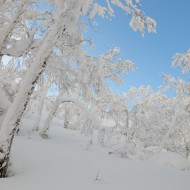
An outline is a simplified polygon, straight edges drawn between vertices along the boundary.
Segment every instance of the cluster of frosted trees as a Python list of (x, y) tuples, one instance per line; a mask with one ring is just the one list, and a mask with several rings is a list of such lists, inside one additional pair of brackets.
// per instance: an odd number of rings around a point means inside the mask
[[(6, 177), (12, 143), (15, 135), (18, 131), (23, 117), (31, 111), (35, 112), (36, 118), (33, 130), (38, 132), (44, 138), (48, 138), (49, 129), (54, 116), (59, 116), (63, 121), (63, 127), (78, 130), (96, 137), (99, 143), (103, 146), (115, 139), (124, 139), (125, 148), (120, 148), (116, 151), (140, 150), (144, 152), (159, 151), (165, 148), (171, 151), (179, 151), (188, 157), (189, 151), (189, 130), (188, 125), (189, 119), (188, 83), (181, 80), (176, 80), (169, 76), (164, 76), (164, 90), (169, 89), (175, 91), (176, 96), (170, 99), (161, 92), (153, 92), (150, 87), (131, 88), (124, 96), (115, 95), (107, 85), (107, 80), (111, 80), (117, 83), (122, 81), (122, 76), (135, 69), (134, 64), (128, 60), (123, 60), (119, 57), (120, 49), (116, 47), (109, 50), (99, 57), (91, 57), (83, 48), (86, 43), (91, 43), (91, 39), (86, 39), (82, 36), (88, 29), (88, 25), (96, 15), (105, 18), (114, 16), (114, 7), (119, 7), (131, 17), (130, 26), (134, 31), (140, 31), (143, 35), (146, 30), (150, 32), (155, 32), (156, 22), (141, 11), (139, 0), (104, 0), (101, 5), (93, 0), (2, 0), (0, 4), (0, 93), (0, 177)], [(187, 72), (189, 61), (189, 51), (185, 54), (177, 54), (174, 60), (174, 65), (178, 66)], [(39, 129), (39, 124), (44, 108), (49, 111), (48, 115), (43, 127)], [(106, 126), (102, 123), (110, 120), (113, 126)], [(52, 94), (50, 89), (56, 89)], [(50, 94), (55, 97), (50, 99)], [(93, 137), (90, 142), (93, 143)]]

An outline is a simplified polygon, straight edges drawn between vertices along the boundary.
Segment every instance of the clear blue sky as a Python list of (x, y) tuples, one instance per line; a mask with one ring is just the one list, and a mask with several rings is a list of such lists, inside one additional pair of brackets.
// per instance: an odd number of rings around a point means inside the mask
[(152, 34), (146, 33), (144, 37), (141, 36), (140, 32), (134, 32), (129, 26), (129, 18), (122, 10), (116, 9), (116, 17), (110, 21), (99, 18), (96, 19), (99, 24), (99, 30), (96, 32), (92, 30), (87, 33), (86, 35), (91, 37), (94, 42), (96, 49), (91, 53), (94, 55), (100, 55), (111, 47), (116, 46), (120, 47), (122, 53), (121, 58), (130, 59), (136, 64), (137, 70), (126, 76), (123, 85), (118, 87), (112, 87), (116, 90), (114, 91), (125, 92), (130, 86), (151, 85), (156, 91), (163, 81), (160, 75), (161, 71), (176, 77), (183, 76), (188, 80), (190, 79), (189, 75), (183, 75), (179, 69), (173, 68), (171, 66), (172, 58), (176, 52), (183, 52), (190, 48), (190, 0), (141, 0), (143, 11), (148, 15), (157, 21), (157, 34)]

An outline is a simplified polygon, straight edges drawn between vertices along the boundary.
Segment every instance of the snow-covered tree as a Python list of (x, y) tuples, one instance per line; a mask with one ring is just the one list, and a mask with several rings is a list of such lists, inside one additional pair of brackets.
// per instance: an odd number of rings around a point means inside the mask
[(169, 109), (169, 106), (172, 113), (167, 132), (163, 138), (162, 142), (161, 140), (160, 150), (164, 148), (180, 153), (187, 157), (189, 156), (190, 152), (190, 141), (189, 136), (190, 132), (189, 128), (190, 124), (189, 115), (190, 117), (190, 83), (185, 81), (181, 78), (177, 79), (169, 75), (163, 74), (164, 79), (163, 88), (165, 90), (169, 90), (174, 92), (175, 96), (174, 97), (170, 99), (170, 103), (168, 106)]
[(188, 50), (186, 51), (188, 52), (182, 53), (176, 53), (176, 54), (173, 58), (172, 66), (173, 65), (175, 67), (179, 67), (182, 71), (183, 72), (188, 72), (190, 69), (190, 49)]
[(8, 165), (10, 155), (10, 151), (14, 135), (20, 124), (23, 115), (29, 102), (30, 98), (39, 79), (46, 68), (52, 56), (61, 56), (66, 59), (68, 54), (72, 54), (77, 62), (83, 63), (81, 55), (83, 55), (82, 44), (84, 40), (81, 33), (83, 32), (81, 18), (82, 14), (92, 20), (97, 14), (103, 17), (107, 15), (113, 16), (114, 12), (112, 5), (118, 6), (130, 15), (132, 19), (130, 25), (135, 31), (139, 30), (143, 35), (146, 27), (149, 32), (155, 32), (156, 21), (146, 16), (141, 10), (138, 1), (126, 1), (123, 4), (121, 1), (117, 0), (112, 1), (106, 0), (106, 6), (100, 5), (94, 1), (90, 0), (63, 0), (48, 0), (52, 5), (51, 11), (40, 11), (39, 5), (44, 2), (33, 0), (19, 0), (17, 1), (3, 1), (0, 10), (0, 34), (1, 38), (0, 43), (0, 54), (1, 60), (4, 55), (14, 56), (12, 57), (29, 56), (27, 72), (23, 78), (18, 92), (7, 112), (1, 127), (0, 136), (0, 177), (6, 177)]
[[(134, 69), (134, 65), (131, 61), (123, 60), (119, 58), (120, 50), (119, 48), (114, 48), (109, 51), (105, 54), (97, 58), (89, 57), (89, 56), (81, 62), (78, 68), (74, 68), (73, 73), (70, 73), (68, 77), (62, 75), (57, 79), (63, 81), (58, 83), (61, 85), (60, 92), (57, 98), (49, 116), (48, 121), (45, 125), (42, 134), (46, 133), (47, 137), (47, 130), (52, 120), (54, 115), (58, 108), (60, 103), (62, 103), (63, 95), (62, 91), (66, 90), (72, 92), (76, 88), (76, 84), (80, 85), (82, 93), (80, 99), (89, 102), (89, 107), (97, 112), (101, 112), (100, 110), (106, 109), (99, 106), (101, 105), (104, 99), (103, 96), (106, 97), (108, 94), (107, 88), (106, 79), (110, 79), (116, 82), (122, 82), (122, 76), (130, 71)], [(76, 77), (71, 77), (74, 72)], [(88, 60), (88, 62), (84, 61)], [(99, 99), (99, 101), (96, 100)], [(44, 136), (46, 135), (41, 135)]]

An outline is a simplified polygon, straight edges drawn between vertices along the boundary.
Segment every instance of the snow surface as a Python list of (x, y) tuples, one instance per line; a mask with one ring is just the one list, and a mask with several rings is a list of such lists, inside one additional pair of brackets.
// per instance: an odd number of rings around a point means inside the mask
[(58, 126), (52, 126), (49, 139), (42, 139), (35, 133), (30, 131), (34, 123), (30, 122), (24, 126), (20, 132), (20, 135), (15, 138), (12, 150), (12, 157), (11, 159), (13, 164), (12, 169), (14, 176), (2, 179), (0, 179), (0, 190), (64, 190), (141, 190), (190, 190), (190, 182), (189, 178), (190, 174), (189, 170), (185, 171), (177, 170), (166, 166), (160, 165), (153, 161), (134, 161), (120, 158), (116, 155), (109, 155), (102, 149), (95, 147), (85, 148), (88, 142), (88, 138), (74, 131), (63, 129), (59, 123)]
[(174, 152), (163, 152), (159, 154), (154, 156), (155, 160), (159, 163), (162, 164), (167, 165), (176, 169), (183, 170), (188, 170), (189, 168), (189, 164), (188, 160), (183, 157), (180, 155)]

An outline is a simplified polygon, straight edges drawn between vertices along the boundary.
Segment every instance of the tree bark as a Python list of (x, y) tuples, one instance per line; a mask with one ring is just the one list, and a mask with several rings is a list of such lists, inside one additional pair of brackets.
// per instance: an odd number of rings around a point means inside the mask
[(68, 129), (69, 125), (68, 118), (69, 111), (67, 107), (65, 105), (65, 109), (64, 120), (64, 128), (67, 129)]

